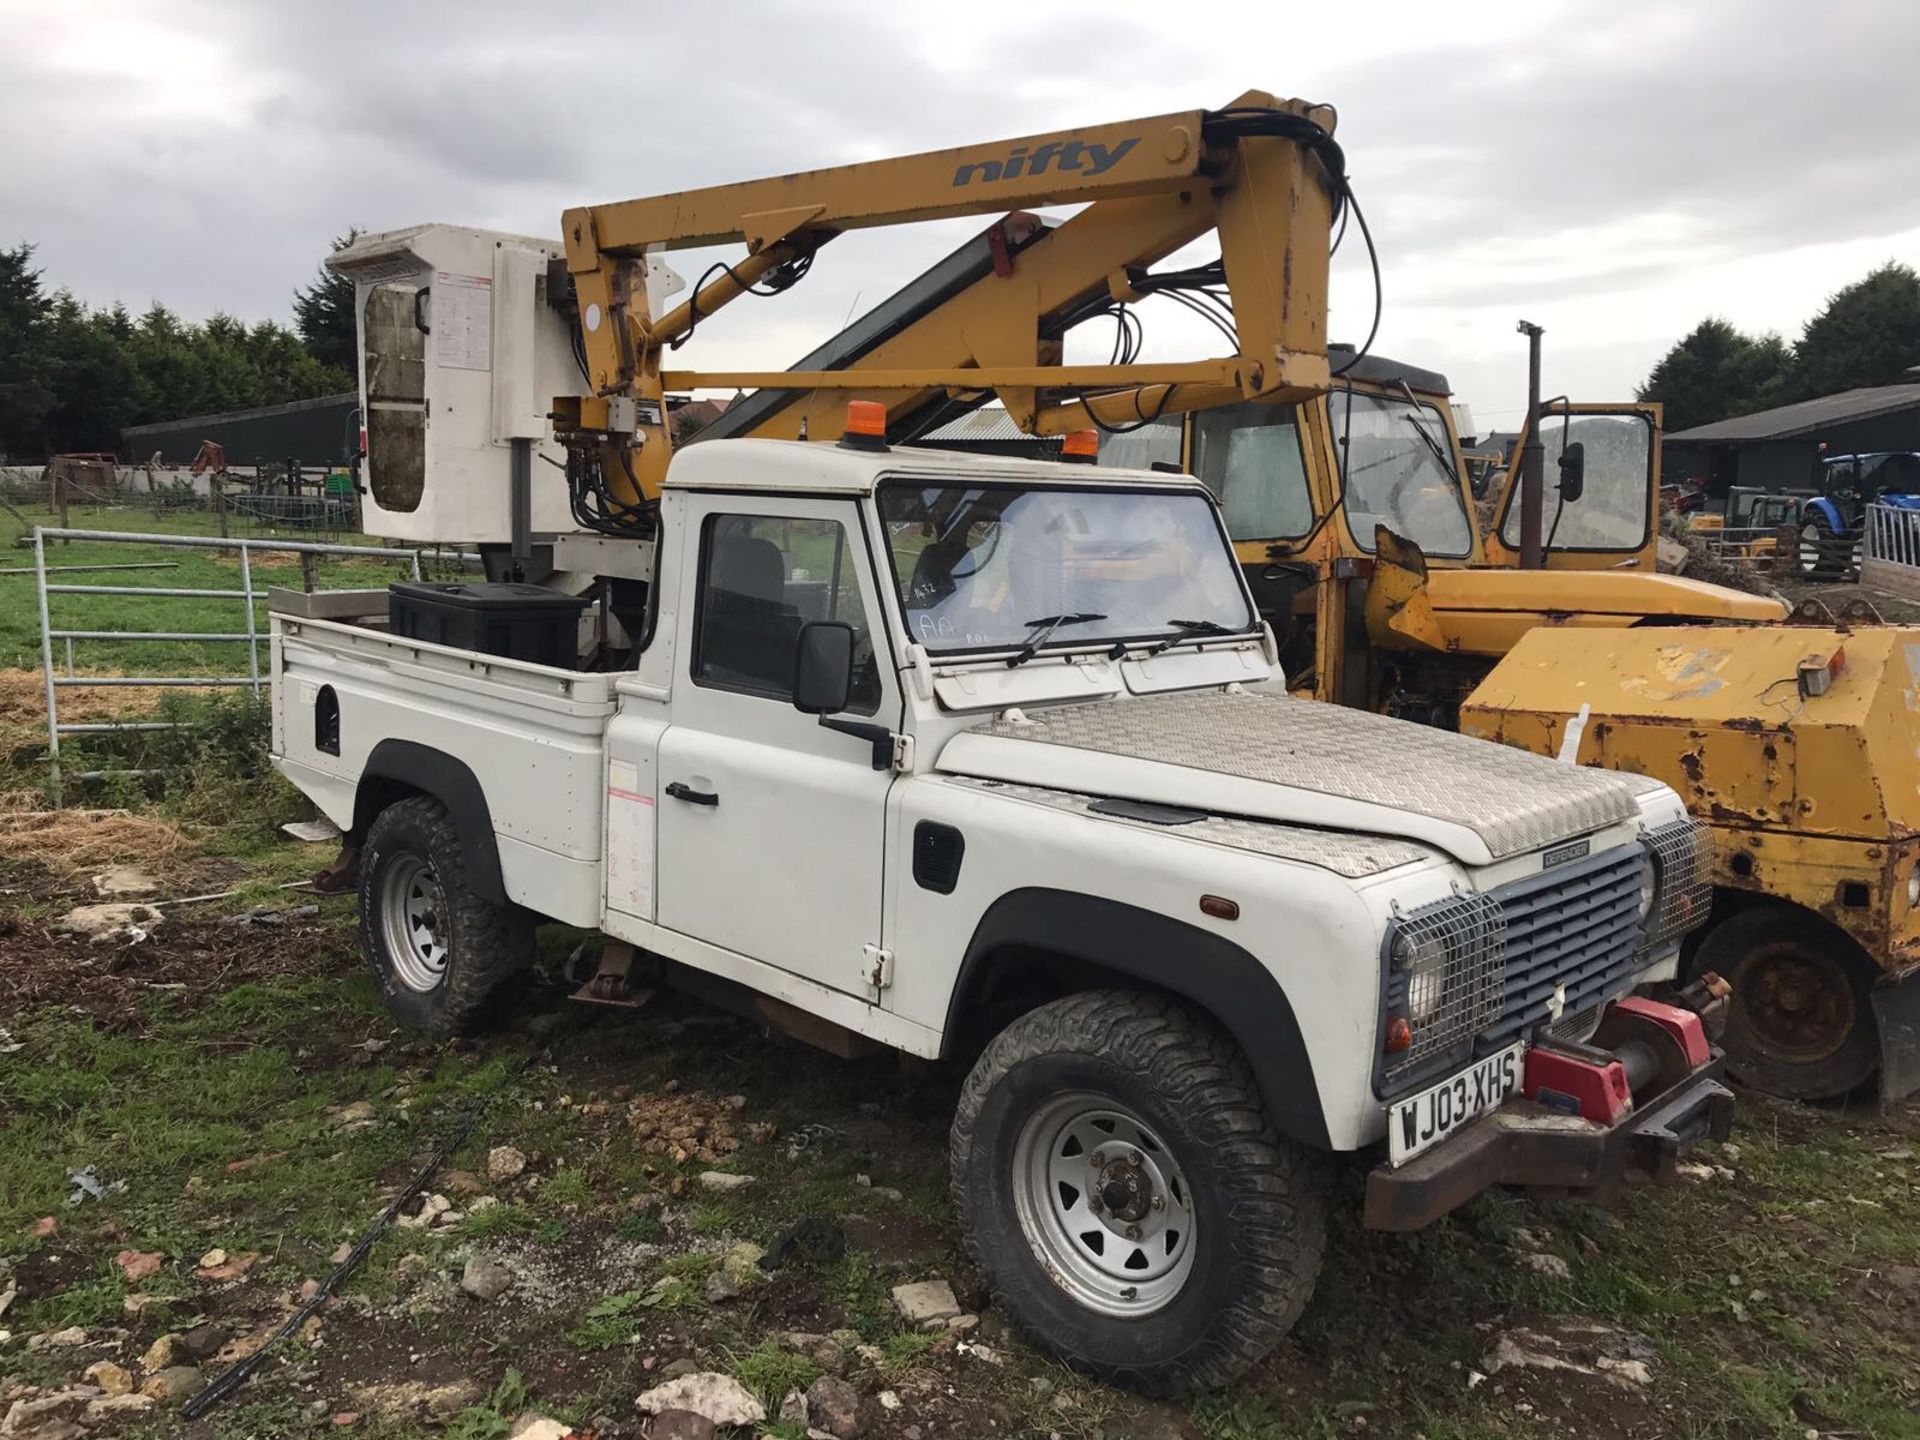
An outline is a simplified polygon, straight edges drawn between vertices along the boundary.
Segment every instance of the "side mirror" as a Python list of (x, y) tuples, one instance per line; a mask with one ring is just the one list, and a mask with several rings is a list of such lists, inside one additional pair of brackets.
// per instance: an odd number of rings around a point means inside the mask
[(1584, 492), (1584, 442), (1575, 441), (1565, 445), (1558, 462), (1560, 470), (1559, 491), (1562, 500), (1569, 503), (1578, 501)]
[(793, 704), (799, 711), (817, 716), (832, 714), (846, 709), (851, 697), (855, 635), (853, 627), (846, 622), (810, 622), (799, 630), (793, 688)]

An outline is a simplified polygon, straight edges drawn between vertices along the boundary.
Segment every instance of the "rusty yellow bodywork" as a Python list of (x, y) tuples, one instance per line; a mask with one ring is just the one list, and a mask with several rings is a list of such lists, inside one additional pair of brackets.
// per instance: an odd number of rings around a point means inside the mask
[[(1769, 623), (1784, 621), (1789, 612), (1784, 602), (1673, 576), (1637, 570), (1582, 571), (1577, 576), (1550, 570), (1484, 569), (1432, 569), (1425, 578), (1423, 614), (1417, 625), (1402, 613), (1385, 621), (1386, 631), (1375, 631), (1377, 641), (1392, 645), (1401, 639), (1456, 654), (1502, 656), (1535, 628), (1624, 628), (1672, 619)], [(1383, 562), (1375, 575), (1374, 591), (1394, 584)]]
[[(1885, 971), (1898, 974), (1920, 968), (1920, 913), (1909, 902), (1909, 881), (1920, 858), (1920, 632), (1900, 628), (1722, 627), (1678, 626), (1614, 631), (1537, 631), (1523, 637), (1469, 696), (1461, 711), (1462, 731), (1542, 753), (1559, 754), (1569, 725), (1586, 711), (1577, 753), (1579, 762), (1651, 775), (1673, 787), (1714, 834), (1714, 885), (1784, 899), (1821, 915), (1850, 934)], [(1803, 695), (1798, 677), (1803, 666), (1826, 667), (1840, 656), (1826, 694)]]

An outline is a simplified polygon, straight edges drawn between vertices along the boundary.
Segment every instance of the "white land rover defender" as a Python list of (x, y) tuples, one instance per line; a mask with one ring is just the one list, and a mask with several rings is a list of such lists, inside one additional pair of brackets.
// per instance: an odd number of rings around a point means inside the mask
[(691, 446), (672, 459), (646, 578), (625, 581), (623, 669), (587, 671), (394, 633), (373, 622), (274, 617), (274, 753), (278, 768), (346, 832), (357, 870), (367, 958), (396, 1015), (439, 1035), (469, 1029), (499, 985), (527, 963), (537, 917), (597, 928), (660, 968), (830, 1031), (969, 1066), (951, 1132), (951, 1189), (970, 1252), (999, 1303), (1034, 1339), (1069, 1362), (1149, 1391), (1213, 1384), (1260, 1359), (1300, 1315), (1322, 1261), (1330, 1153), (1368, 1165), (1367, 1223), (1416, 1229), (1493, 1184), (1541, 1185), (1607, 1197), (1630, 1168), (1659, 1170), (1730, 1116), (1699, 1010), (1629, 998), (1638, 982), (1672, 976), (1679, 940), (1705, 913), (1696, 829), (1668, 788), (1358, 711), (1289, 698), (1209, 492), (1189, 477), (915, 451), (725, 439)]

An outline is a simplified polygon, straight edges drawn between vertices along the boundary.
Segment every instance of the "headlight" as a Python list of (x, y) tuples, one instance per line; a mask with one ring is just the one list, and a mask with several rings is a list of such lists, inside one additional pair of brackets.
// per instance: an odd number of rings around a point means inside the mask
[(1392, 957), (1394, 966), (1408, 974), (1406, 1006), (1407, 1017), (1416, 1027), (1430, 1020), (1438, 1012), (1445, 997), (1449, 952), (1446, 942), (1438, 936), (1430, 935), (1417, 940), (1403, 932), (1393, 942)]
[(1659, 896), (1660, 882), (1659, 870), (1651, 850), (1643, 847), (1640, 862), (1638, 912), (1643, 925), (1651, 914)]
[(1910, 871), (1907, 889), (1910, 908), (1920, 908), (1920, 863), (1916, 863), (1914, 869)]

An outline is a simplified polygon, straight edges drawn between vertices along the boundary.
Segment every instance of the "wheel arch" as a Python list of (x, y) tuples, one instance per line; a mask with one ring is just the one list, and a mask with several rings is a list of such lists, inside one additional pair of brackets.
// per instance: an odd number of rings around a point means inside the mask
[[(942, 1045), (944, 1059), (991, 1038), (977, 1021), (991, 1017), (993, 1032), (1029, 1010), (1068, 993), (1113, 986), (1153, 989), (1185, 1001), (1217, 1022), (1239, 1045), (1254, 1073), (1270, 1121), (1282, 1136), (1320, 1151), (1332, 1147), (1304, 1037), (1287, 995), (1270, 971), (1243, 947), (1196, 926), (1121, 902), (1035, 886), (1007, 892), (986, 909), (970, 939), (948, 1007)], [(1177, 967), (1166, 964), (1170, 953), (1180, 956)]]
[(399, 800), (418, 795), (436, 800), (445, 808), (458, 830), (469, 885), (484, 898), (498, 904), (507, 900), (490, 811), (480, 781), (464, 762), (444, 752), (412, 741), (385, 739), (377, 743), (364, 766), (356, 789), (352, 834), (362, 840), (377, 814)]
[(1837, 535), (1846, 535), (1848, 527), (1836, 502), (1828, 496), (1823, 495), (1808, 498), (1802, 508), (1803, 521), (1807, 516), (1817, 516), (1825, 521), (1828, 528)]

